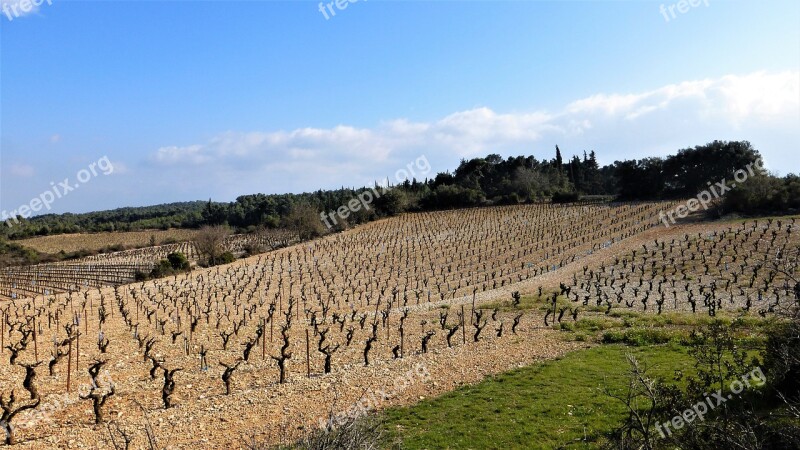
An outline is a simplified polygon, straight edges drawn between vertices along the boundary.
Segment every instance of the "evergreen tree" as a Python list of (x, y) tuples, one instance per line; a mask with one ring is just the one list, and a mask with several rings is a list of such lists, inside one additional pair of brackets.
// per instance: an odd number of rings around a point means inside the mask
[(555, 162), (557, 166), (558, 169), (561, 170), (563, 166), (563, 161), (561, 153), (559, 148), (557, 144), (556, 147), (556, 157)]

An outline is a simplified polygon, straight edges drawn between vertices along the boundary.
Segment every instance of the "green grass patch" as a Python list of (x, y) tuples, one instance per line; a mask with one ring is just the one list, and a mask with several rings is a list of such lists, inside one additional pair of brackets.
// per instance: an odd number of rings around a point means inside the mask
[(519, 305), (515, 306), (512, 304), (513, 300), (512, 299), (485, 303), (477, 306), (477, 309), (481, 309), (490, 311), (496, 309), (503, 312), (514, 311), (524, 311), (536, 309), (541, 305), (536, 297), (528, 296), (522, 296)]
[(408, 449), (477, 449), (489, 448), (517, 449), (551, 448), (594, 448), (610, 432), (618, 426), (626, 415), (624, 405), (602, 393), (600, 389), (604, 384), (613, 389), (623, 389), (626, 385), (626, 352), (631, 352), (641, 361), (653, 365), (652, 374), (671, 380), (675, 370), (691, 371), (692, 362), (683, 347), (672, 345), (633, 348), (620, 345), (608, 345), (570, 353), (560, 359), (519, 369), (490, 378), (476, 385), (464, 387), (434, 399), (426, 400), (412, 407), (389, 409), (383, 414), (385, 428), (391, 440), (384, 446)]
[(575, 322), (568, 316), (560, 323), (555, 324), (552, 328), (565, 332), (565, 338), (569, 340), (586, 341), (593, 341), (605, 343), (623, 343), (637, 346), (670, 342), (681, 342), (688, 338), (690, 330), (708, 325), (715, 321), (719, 321), (730, 326), (736, 321), (739, 325), (735, 336), (744, 343), (758, 344), (762, 340), (763, 330), (768, 321), (756, 316), (748, 316), (740, 317), (725, 313), (712, 318), (706, 314), (694, 314), (686, 312), (666, 312), (660, 315), (650, 312), (646, 313), (628, 310), (613, 310), (608, 315), (583, 312)]
[(622, 323), (603, 316), (597, 317), (589, 317), (584, 319), (580, 319), (576, 322), (570, 321), (563, 321), (559, 324), (562, 330), (570, 330), (590, 332), (596, 332), (618, 327), (622, 326)]
[[(481, 309), (490, 311), (496, 309), (503, 312), (514, 311), (522, 311), (535, 310), (546, 311), (552, 308), (552, 296), (554, 291), (543, 290), (542, 295), (535, 294), (522, 296), (519, 305), (513, 305), (513, 299), (510, 297), (506, 300), (490, 302), (478, 305), (478, 309)], [(570, 301), (564, 296), (559, 295), (557, 299), (557, 309), (564, 307), (574, 306), (573, 302)]]
[(672, 342), (680, 342), (688, 338), (689, 333), (674, 329), (658, 328), (630, 328), (626, 329), (618, 329), (605, 332), (602, 339), (603, 343), (608, 344), (621, 343), (638, 347), (657, 344), (664, 344)]

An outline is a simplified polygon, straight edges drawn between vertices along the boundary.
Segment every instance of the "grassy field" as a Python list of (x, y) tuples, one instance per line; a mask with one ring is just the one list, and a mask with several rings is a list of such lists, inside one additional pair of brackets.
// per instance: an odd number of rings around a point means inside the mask
[[(605, 395), (601, 389), (603, 385), (618, 392), (626, 387), (628, 365), (625, 353), (631, 353), (641, 362), (652, 367), (650, 375), (672, 380), (677, 369), (689, 375), (694, 364), (684, 345), (690, 330), (705, 326), (714, 320), (730, 325), (735, 319), (726, 315), (714, 318), (678, 312), (655, 315), (631, 311), (616, 311), (608, 316), (594, 312), (576, 322), (569, 319), (552, 327), (562, 330), (565, 338), (607, 344), (569, 354), (563, 358), (509, 372), (410, 407), (387, 410), (383, 416), (387, 448), (420, 449), (446, 448), (451, 449), (516, 448), (597, 448), (604, 442), (605, 436), (619, 426), (627, 413), (623, 404)], [(762, 341), (764, 321), (751, 316), (737, 318), (742, 327), (734, 334), (743, 345)], [(528, 296), (516, 308), (500, 303), (488, 306), (504, 310), (539, 309), (543, 303), (540, 299)]]
[(634, 354), (639, 360), (653, 366), (652, 374), (670, 379), (677, 368), (689, 372), (693, 362), (682, 346), (672, 344), (634, 348), (618, 345), (607, 345), (571, 353), (561, 359), (523, 368), (494, 377), (476, 385), (462, 388), (438, 398), (424, 401), (411, 407), (386, 410), (384, 415), (389, 447), (409, 449), (570, 448), (596, 448), (606, 434), (617, 428), (626, 414), (624, 405), (602, 393), (601, 386), (605, 384), (613, 389), (624, 389), (626, 382), (626, 351)]

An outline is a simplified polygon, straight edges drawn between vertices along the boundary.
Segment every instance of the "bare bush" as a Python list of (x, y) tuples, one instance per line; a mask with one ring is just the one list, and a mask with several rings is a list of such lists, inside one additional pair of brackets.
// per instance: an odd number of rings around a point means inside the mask
[(208, 265), (212, 266), (218, 264), (221, 256), (226, 250), (224, 245), (226, 239), (231, 233), (230, 229), (224, 226), (219, 225), (217, 226), (208, 226), (201, 228), (195, 237), (194, 242), (197, 250), (204, 259)]

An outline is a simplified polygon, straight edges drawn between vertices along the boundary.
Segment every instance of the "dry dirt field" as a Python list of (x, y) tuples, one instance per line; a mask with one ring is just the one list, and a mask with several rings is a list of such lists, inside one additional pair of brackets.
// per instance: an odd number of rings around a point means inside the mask
[(127, 248), (136, 248), (149, 246), (151, 237), (155, 237), (156, 244), (159, 245), (165, 242), (182, 242), (192, 240), (197, 232), (193, 230), (150, 230), (146, 231), (116, 232), (109, 232), (85, 234), (73, 234), (46, 236), (20, 240), (15, 242), (26, 247), (34, 249), (40, 252), (53, 254), (62, 251), (69, 253), (83, 250), (96, 251), (109, 247), (121, 245)]
[[(657, 224), (657, 212), (669, 205), (644, 203), (613, 206), (519, 206), (406, 215), (212, 269), (195, 270), (188, 275), (128, 285), (16, 301), (1, 304), (4, 344), (21, 349), (13, 365), (7, 348), (0, 355), (0, 393), (6, 398), (14, 390), (18, 404), (31, 403), (24, 385), (25, 366), (35, 366), (40, 405), (15, 417), (17, 448), (110, 448), (108, 423), (133, 436), (132, 448), (145, 448), (148, 428), (161, 448), (240, 448), (244, 436), (256, 435), (271, 442), (287, 442), (326, 416), (413, 402), (521, 365), (558, 356), (587, 344), (565, 341), (554, 328), (545, 327), (540, 309), (494, 311), (480, 308), (484, 303), (511, 302), (514, 291), (533, 295), (539, 287), (570, 290), (561, 298), (590, 315), (606, 308), (642, 307), (645, 291), (652, 293), (647, 303), (653, 314), (662, 290), (666, 306), (689, 304), (688, 295), (676, 295), (662, 278), (666, 270), (706, 271), (696, 264), (731, 267), (754, 248), (770, 255), (797, 238), (794, 221), (689, 225), (666, 228)], [(749, 288), (752, 269), (742, 269), (734, 283), (711, 290), (704, 279), (686, 278), (698, 296), (697, 314), (707, 314), (708, 304), (724, 300), (724, 308), (742, 307), (728, 304), (725, 292)], [(88, 368), (96, 360), (105, 361), (94, 394), (104, 394), (113, 384), (115, 393), (102, 408), (106, 425), (95, 426), (91, 401), (78, 398), (92, 391)], [(222, 363), (230, 367), (241, 361), (231, 376), (231, 395), (225, 395)], [(767, 258), (752, 282), (755, 293), (762, 277), (772, 277)], [(752, 309), (766, 308), (787, 294), (778, 290)], [(54, 354), (60, 354), (51, 375), (47, 371)], [(164, 409), (164, 386), (172, 407)], [(98, 341), (107, 342), (106, 353), (99, 351)], [(174, 371), (174, 387), (164, 377)], [(278, 362), (285, 363), (283, 384)], [(676, 263), (682, 252), (687, 261)], [(592, 303), (582, 304), (588, 294)]]

